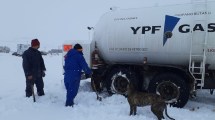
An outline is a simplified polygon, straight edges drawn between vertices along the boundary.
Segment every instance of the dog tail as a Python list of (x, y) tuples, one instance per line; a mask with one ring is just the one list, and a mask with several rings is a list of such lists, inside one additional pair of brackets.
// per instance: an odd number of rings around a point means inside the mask
[(175, 120), (175, 119), (169, 116), (167, 112), (167, 105), (165, 108), (165, 113), (167, 117), (171, 120)]

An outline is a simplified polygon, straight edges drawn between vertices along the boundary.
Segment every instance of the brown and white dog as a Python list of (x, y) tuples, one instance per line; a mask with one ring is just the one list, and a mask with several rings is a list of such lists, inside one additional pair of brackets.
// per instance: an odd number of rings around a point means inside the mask
[(129, 83), (129, 85), (127, 87), (127, 92), (128, 90), (127, 96), (128, 94), (127, 99), (130, 106), (130, 115), (136, 115), (137, 106), (138, 107), (143, 107), (149, 105), (151, 105), (151, 111), (157, 116), (158, 120), (160, 120), (164, 119), (163, 112), (165, 109), (165, 113), (168, 118), (172, 120), (176, 120), (172, 118), (167, 114), (167, 105), (164, 99), (159, 95), (151, 93), (141, 92), (136, 91), (133, 84)]

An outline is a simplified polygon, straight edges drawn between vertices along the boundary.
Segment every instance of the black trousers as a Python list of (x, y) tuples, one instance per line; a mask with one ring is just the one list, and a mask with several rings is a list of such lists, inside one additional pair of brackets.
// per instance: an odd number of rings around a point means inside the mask
[(37, 78), (33, 80), (28, 80), (26, 77), (26, 91), (25, 89), (26, 93), (26, 96), (31, 96), (32, 94), (32, 90), (31, 85), (34, 84), (36, 85), (37, 91), (38, 94), (43, 95), (44, 93), (44, 89), (43, 91), (44, 85), (44, 83), (42, 77), (37, 77)]

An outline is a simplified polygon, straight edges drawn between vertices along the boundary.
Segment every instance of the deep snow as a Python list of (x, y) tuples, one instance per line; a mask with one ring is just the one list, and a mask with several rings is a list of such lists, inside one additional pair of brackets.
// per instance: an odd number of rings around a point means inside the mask
[[(96, 94), (91, 90), (90, 85), (90, 79), (85, 80), (81, 81), (81, 85), (77, 96), (75, 100), (76, 105), (72, 108), (73, 107), (65, 107), (64, 105), (66, 93), (64, 86), (62, 82), (63, 77), (62, 72), (62, 60), (61, 55), (57, 56), (43, 56), (47, 69), (46, 73), (46, 77), (44, 78), (45, 86), (45, 91), (46, 95), (41, 97), (36, 96), (36, 103), (33, 103), (33, 98), (25, 98), (25, 81), (24, 74), (22, 68), (22, 58), (20, 57), (13, 56), (10, 54), (4, 54), (0, 53), (0, 63), (1, 71), (0, 82), (1, 80), (0, 89), (0, 120), (111, 120), (156, 120), (156, 118), (150, 110), (149, 106), (142, 108), (137, 108), (137, 116), (129, 116), (129, 106), (126, 98), (120, 95), (114, 95), (109, 97), (104, 93), (102, 94), (103, 98), (102, 102), (96, 100)], [(180, 109), (167, 106), (169, 115), (177, 120), (215, 120), (215, 96), (209, 94), (209, 91), (205, 90), (198, 92), (198, 97), (189, 101), (185, 107)]]

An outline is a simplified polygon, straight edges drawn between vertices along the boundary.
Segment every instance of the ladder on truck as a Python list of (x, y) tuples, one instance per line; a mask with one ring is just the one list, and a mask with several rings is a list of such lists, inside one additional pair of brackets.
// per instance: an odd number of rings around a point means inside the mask
[[(198, 89), (202, 89), (204, 87), (205, 73), (206, 55), (207, 41), (208, 37), (207, 26), (207, 15), (194, 15), (193, 18), (193, 25), (200, 24), (203, 26), (204, 30), (205, 31), (192, 31), (191, 40), (190, 54), (189, 67), (189, 71), (195, 80), (194, 90)], [(194, 13), (193, 14), (196, 12), (207, 12), (207, 0), (192, 0), (193, 10)]]

